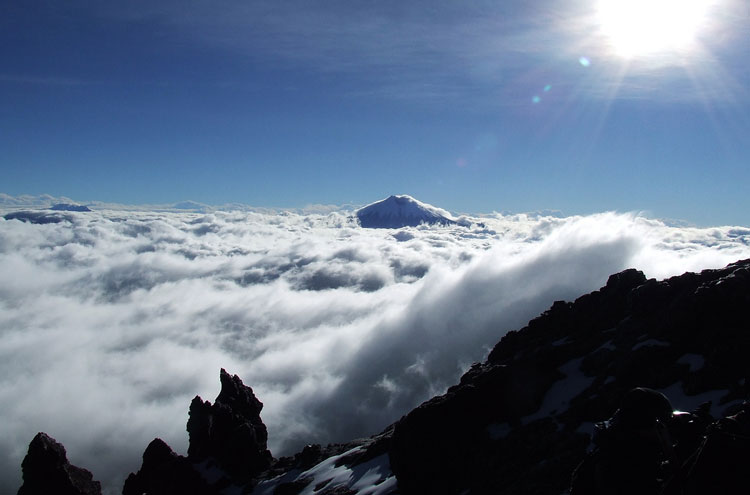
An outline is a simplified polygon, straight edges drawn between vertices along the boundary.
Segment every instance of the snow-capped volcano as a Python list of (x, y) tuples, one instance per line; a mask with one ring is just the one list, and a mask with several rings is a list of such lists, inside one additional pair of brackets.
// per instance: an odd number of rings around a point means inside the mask
[(419, 201), (407, 195), (392, 195), (392, 196), (359, 209), (356, 213), (362, 227), (371, 228), (399, 228), (407, 226), (417, 226), (423, 223), (428, 224), (451, 224), (455, 223), (450, 214), (444, 210)]

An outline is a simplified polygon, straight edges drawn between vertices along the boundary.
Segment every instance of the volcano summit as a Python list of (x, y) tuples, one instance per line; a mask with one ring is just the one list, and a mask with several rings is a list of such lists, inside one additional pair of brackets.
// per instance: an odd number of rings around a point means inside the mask
[(447, 211), (419, 201), (408, 195), (393, 195), (387, 198), (364, 207), (356, 211), (356, 215), (362, 227), (369, 228), (398, 228), (423, 224), (435, 224), (448, 225), (456, 223)]

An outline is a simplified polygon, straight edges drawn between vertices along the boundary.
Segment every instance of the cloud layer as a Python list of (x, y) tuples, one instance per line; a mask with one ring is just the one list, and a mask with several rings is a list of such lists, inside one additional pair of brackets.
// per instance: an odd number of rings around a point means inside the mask
[(0, 492), (14, 492), (20, 484), (20, 463), (35, 432), (45, 431), (66, 445), (71, 462), (88, 468), (115, 494), (121, 489), (123, 476), (139, 467), (143, 449), (156, 435), (185, 453), (187, 408), (194, 394), (213, 401), (218, 392), (218, 368), (239, 374), (265, 404), (262, 415), (274, 456), (289, 454), (305, 443), (338, 441), (376, 433), (422, 401), (441, 392), (509, 330), (518, 329), (557, 299), (570, 299), (604, 285), (609, 274), (633, 266), (656, 278), (723, 265), (750, 256), (750, 229), (734, 227), (700, 229), (671, 226), (635, 215), (607, 213), (571, 218), (491, 215), (470, 226), (378, 230), (360, 229), (346, 213), (148, 212), (106, 210), (88, 213), (65, 212), (63, 221), (41, 225), (0, 219), (0, 419), (5, 426), (0, 432)]

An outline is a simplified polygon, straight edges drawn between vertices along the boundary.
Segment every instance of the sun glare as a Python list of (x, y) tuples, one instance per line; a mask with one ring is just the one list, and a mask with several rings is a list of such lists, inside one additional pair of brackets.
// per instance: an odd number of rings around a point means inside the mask
[(599, 26), (615, 52), (623, 57), (635, 57), (670, 51), (675, 52), (683, 52), (691, 49), (695, 43), (696, 38), (707, 21), (710, 7), (715, 0), (599, 0), (597, 6), (597, 14)]

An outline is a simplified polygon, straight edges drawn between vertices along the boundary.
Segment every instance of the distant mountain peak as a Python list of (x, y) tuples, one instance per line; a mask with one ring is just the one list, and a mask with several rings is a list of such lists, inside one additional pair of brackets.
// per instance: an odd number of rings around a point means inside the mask
[(419, 201), (408, 195), (392, 195), (387, 198), (368, 205), (355, 211), (362, 227), (369, 228), (399, 228), (409, 226), (417, 226), (421, 224), (440, 224), (444, 225), (457, 223), (447, 211)]
[(69, 203), (59, 203), (54, 205), (49, 208), (50, 210), (59, 211), (64, 211), (85, 212), (91, 212), (92, 210), (85, 205), (81, 205)]

